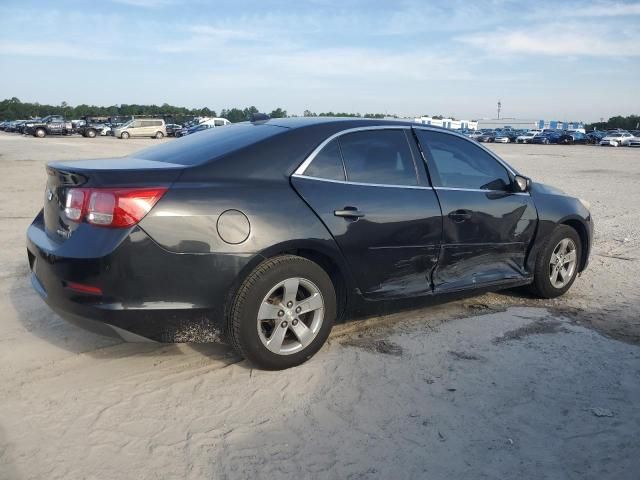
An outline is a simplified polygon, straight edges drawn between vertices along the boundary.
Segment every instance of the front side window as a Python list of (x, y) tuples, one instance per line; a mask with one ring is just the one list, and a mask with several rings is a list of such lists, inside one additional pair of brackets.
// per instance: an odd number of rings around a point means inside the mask
[(506, 169), (488, 153), (468, 140), (450, 134), (421, 130), (415, 130), (424, 152), (428, 154), (430, 172), (434, 186), (453, 188), (457, 188), (506, 191), (510, 189), (511, 180)]
[(388, 185), (397, 185), (416, 186), (418, 182), (412, 155), (404, 131), (400, 129), (390, 129), (388, 130), (368, 130), (346, 134), (339, 137), (339, 141), (346, 172), (347, 181), (353, 182)]
[(332, 140), (317, 154), (311, 163), (306, 169), (304, 173), (307, 176), (332, 180), (345, 181), (345, 175), (343, 165), (337, 140)]

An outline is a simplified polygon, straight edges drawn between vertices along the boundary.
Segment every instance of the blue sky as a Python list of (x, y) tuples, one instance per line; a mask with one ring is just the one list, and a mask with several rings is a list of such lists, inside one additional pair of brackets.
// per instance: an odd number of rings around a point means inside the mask
[(145, 0), (57, 1), (3, 0), (0, 4), (0, 97), (59, 104), (62, 100), (72, 104), (163, 103), (216, 109), (254, 105), (264, 112), (279, 106), (297, 115), (308, 109), (315, 111), (388, 112), (402, 115), (439, 114), (465, 118), (494, 117), (498, 99), (503, 103), (503, 116), (593, 121), (613, 115), (640, 114), (640, 1), (606, 0), (590, 1), (537, 1), (317, 0), (299, 1), (261, 0)]

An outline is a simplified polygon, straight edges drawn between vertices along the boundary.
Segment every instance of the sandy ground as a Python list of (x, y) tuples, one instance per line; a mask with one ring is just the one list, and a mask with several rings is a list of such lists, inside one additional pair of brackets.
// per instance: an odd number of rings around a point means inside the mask
[(0, 327), (0, 479), (223, 478), (514, 478), (637, 479), (640, 468), (640, 225), (637, 217), (640, 204), (640, 150), (618, 148), (505, 145), (491, 146), (523, 173), (591, 201), (596, 223), (596, 241), (590, 267), (564, 298), (542, 302), (515, 292), (488, 294), (433, 307), (352, 322), (335, 328), (328, 344), (308, 364), (283, 372), (256, 371), (221, 345), (125, 344), (76, 329), (49, 311), (28, 284), (24, 237), (26, 228), (42, 203), (46, 160), (118, 156), (155, 143), (150, 140), (59, 138), (38, 139), (0, 133)]

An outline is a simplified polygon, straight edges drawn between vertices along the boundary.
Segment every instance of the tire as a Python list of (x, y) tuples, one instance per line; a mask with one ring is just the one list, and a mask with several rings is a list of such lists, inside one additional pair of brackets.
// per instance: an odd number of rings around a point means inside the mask
[(128, 139), (130, 138), (130, 134), (127, 132), (122, 132), (120, 136), (121, 139)]
[(161, 139), (165, 136), (164, 135), (162, 132), (158, 132), (156, 133), (154, 138), (157, 139)]
[[(541, 298), (554, 298), (562, 295), (570, 289), (578, 273), (582, 251), (582, 247), (579, 235), (573, 228), (565, 225), (558, 225), (546, 241), (542, 247), (536, 261), (534, 273), (534, 281), (529, 288), (533, 294)], [(567, 241), (573, 242), (574, 248), (575, 260), (571, 271), (562, 285), (553, 284), (551, 278), (553, 274), (552, 257), (562, 242)], [(560, 264), (564, 261), (560, 259)]]
[(33, 135), (39, 138), (43, 138), (46, 137), (46, 130), (42, 128), (37, 128)]
[[(284, 255), (265, 260), (250, 273), (239, 288), (227, 316), (227, 336), (233, 348), (241, 355), (257, 367), (270, 370), (280, 370), (300, 365), (314, 355), (324, 344), (330, 332), (336, 317), (336, 297), (334, 285), (326, 272), (317, 264), (305, 258), (291, 255)], [(312, 297), (303, 298), (310, 292), (316, 300), (312, 303), (315, 308), (298, 316), (296, 307)], [(276, 341), (270, 350), (266, 345), (273, 340), (276, 330), (283, 333), (280, 342)], [(294, 325), (298, 325), (295, 331), (304, 326), (302, 333), (310, 337), (304, 341), (294, 331)], [(287, 293), (284, 282), (294, 285), (295, 294)], [(283, 303), (286, 296), (295, 298), (295, 302)], [(259, 314), (263, 309), (262, 320), (258, 320)]]
[(95, 138), (96, 136), (96, 131), (92, 129), (89, 129), (86, 133), (86, 137), (91, 138)]

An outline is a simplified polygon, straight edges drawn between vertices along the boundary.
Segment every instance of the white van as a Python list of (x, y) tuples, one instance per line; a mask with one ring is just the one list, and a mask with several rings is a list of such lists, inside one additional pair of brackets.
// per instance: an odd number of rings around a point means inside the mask
[(217, 118), (210, 118), (206, 120), (199, 123), (199, 125), (210, 125), (214, 127), (219, 127), (223, 126), (228, 125), (232, 122), (224, 118), (220, 118), (216, 117)]
[(133, 119), (113, 130), (113, 135), (118, 138), (125, 139), (132, 137), (147, 137), (161, 139), (166, 135), (166, 129), (164, 119)]

